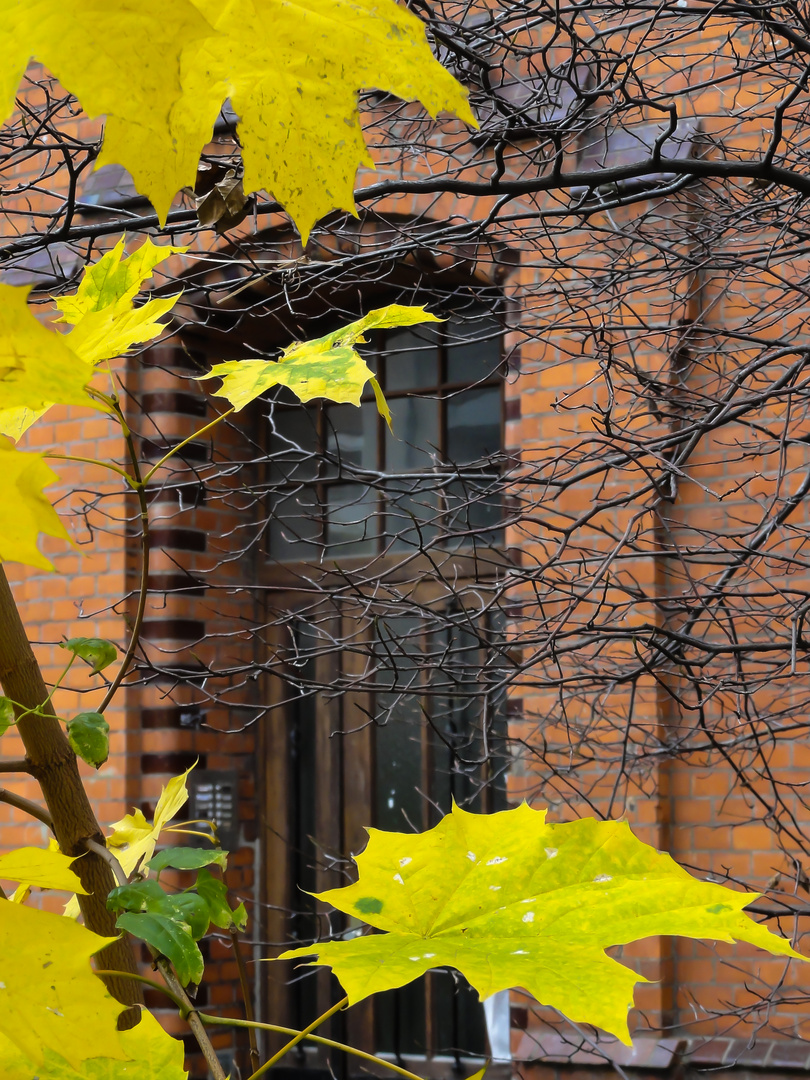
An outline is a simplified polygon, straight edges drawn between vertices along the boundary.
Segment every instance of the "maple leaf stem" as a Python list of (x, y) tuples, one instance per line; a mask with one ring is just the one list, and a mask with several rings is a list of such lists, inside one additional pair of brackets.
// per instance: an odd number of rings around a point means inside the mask
[[(309, 1041), (344, 1052), (373, 1064), (379, 1065), (392, 1072), (409, 1080), (425, 1080), (416, 1074), (383, 1058), (368, 1053), (350, 1045), (320, 1036), (304, 1033), (292, 1028), (256, 1021), (241, 1020), (236, 1018), (211, 1016), (210, 1014), (198, 1013), (197, 1015), (203, 1024), (210, 1026), (228, 1026), (248, 1028), (252, 1026), (259, 1030), (264, 1030), (281, 1034), (301, 1036)], [(255, 1075), (247, 1080), (254, 1080)]]
[(348, 996), (344, 998), (327, 1010), (303, 1030), (298, 1033), (275, 1054), (251, 1075), (247, 1080), (257, 1080), (313, 1031), (337, 1012), (348, 1006)]
[(190, 435), (179, 443), (168, 452), (153, 466), (140, 483), (147, 485), (158, 469), (180, 451), (184, 447), (198, 438), (211, 430), (221, 422), (233, 414), (236, 410), (232, 407), (201, 428)]
[(103, 467), (115, 472), (121, 476), (132, 486), (132, 479), (125, 469), (118, 466), (113, 463), (85, 457), (48, 452), (41, 454), (44, 458), (82, 463)]

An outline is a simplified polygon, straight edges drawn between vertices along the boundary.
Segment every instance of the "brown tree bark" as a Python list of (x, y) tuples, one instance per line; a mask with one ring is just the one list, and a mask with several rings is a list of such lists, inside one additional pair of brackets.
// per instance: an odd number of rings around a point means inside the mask
[[(25, 630), (5, 574), (0, 566), (0, 680), (5, 694), (26, 709), (40, 708), (46, 715), (30, 715), (19, 720), (18, 729), (24, 744), (30, 773), (37, 779), (52, 819), (56, 837), (63, 854), (81, 856), (72, 866), (89, 895), (78, 897), (86, 927), (100, 935), (118, 937), (120, 933), (115, 926), (115, 915), (106, 909), (106, 896), (117, 883), (110, 868), (100, 856), (85, 849), (84, 841), (89, 838), (104, 846), (105, 841), (81, 780), (76, 757), (50, 704), (42, 707), (48, 696), (48, 691)], [(124, 935), (97, 954), (99, 965), (106, 969), (137, 973), (136, 960), (129, 939)], [(105, 975), (104, 981), (110, 993), (125, 1006), (143, 1003), (141, 987), (135, 980)], [(119, 1028), (133, 1027), (139, 1020), (139, 1010), (129, 1009), (119, 1019)]]

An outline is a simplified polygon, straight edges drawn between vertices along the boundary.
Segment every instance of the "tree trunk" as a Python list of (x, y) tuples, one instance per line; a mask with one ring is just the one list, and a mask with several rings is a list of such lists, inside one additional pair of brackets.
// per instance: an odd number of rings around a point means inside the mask
[[(85, 849), (83, 841), (89, 838), (104, 846), (105, 841), (81, 780), (75, 755), (50, 703), (41, 709), (49, 716), (30, 715), (20, 720), (17, 726), (25, 747), (31, 773), (38, 781), (53, 822), (56, 838), (64, 855), (83, 856), (72, 865), (89, 895), (78, 897), (85, 925), (97, 934), (117, 937), (120, 933), (115, 926), (115, 915), (106, 909), (106, 896), (117, 883), (110, 868), (100, 856)], [(41, 708), (49, 695), (28, 639), (5, 574), (0, 566), (0, 680), (5, 694), (26, 709)], [(128, 936), (122, 935), (118, 940), (97, 954), (100, 967), (137, 974), (136, 960)], [(124, 1005), (135, 1005), (143, 1002), (141, 987), (135, 980), (105, 975), (104, 980), (110, 993)], [(119, 1018), (119, 1028), (133, 1027), (139, 1020), (139, 1010), (130, 1009)]]

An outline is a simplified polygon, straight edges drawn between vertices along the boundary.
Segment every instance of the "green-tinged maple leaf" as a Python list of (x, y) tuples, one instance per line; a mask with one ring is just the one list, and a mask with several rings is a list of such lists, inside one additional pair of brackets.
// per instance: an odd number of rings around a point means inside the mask
[(93, 675), (99, 673), (115, 661), (117, 654), (117, 648), (115, 644), (107, 639), (80, 637), (75, 637), (60, 643), (61, 648), (79, 657), (91, 666)]
[(56, 299), (56, 305), (61, 313), (61, 321), (75, 326), (81, 323), (87, 314), (104, 310), (119, 312), (130, 310), (133, 299), (141, 291), (142, 284), (151, 277), (155, 267), (176, 253), (183, 253), (188, 249), (184, 246), (156, 245), (147, 237), (141, 245), (128, 255), (124, 254), (126, 238), (122, 236), (114, 247), (97, 261), (85, 267), (81, 283), (77, 291)]
[(60, 298), (56, 305), (62, 313), (62, 322), (73, 324), (69, 334), (57, 334), (40, 324), (27, 302), (29, 289), (0, 284), (0, 432), (16, 440), (54, 404), (75, 405), (101, 409), (106, 408), (86, 391), (100, 361), (120, 355), (133, 345), (158, 337), (166, 327), (160, 320), (174, 305), (179, 295), (149, 301), (139, 307), (133, 307), (133, 299), (158, 263), (184, 248), (154, 245), (149, 238), (128, 257), (123, 257), (124, 241), (122, 237), (114, 249), (86, 268), (78, 292)]
[(110, 827), (114, 830), (106, 841), (108, 848), (112, 849), (128, 877), (143, 859), (145, 863), (151, 859), (160, 833), (189, 798), (185, 780), (191, 769), (171, 779), (162, 791), (155, 810), (154, 821), (150, 824), (139, 809), (127, 815)]
[(15, 723), (15, 718), (14, 705), (11, 699), (4, 696), (0, 696), (0, 737)]
[(116, 1028), (116, 1020), (123, 1007), (108, 994), (102, 982), (92, 972), (89, 961), (91, 956), (115, 939), (100, 936), (61, 916), (0, 899), (0, 1031), (28, 1058), (40, 1066), (48, 1049), (60, 1054), (77, 1072), (87, 1058), (102, 1056), (120, 1061), (127, 1057)]
[(67, 724), (67, 732), (70, 745), (76, 755), (86, 763), (97, 769), (107, 761), (109, 754), (109, 725), (102, 714), (92, 711), (85, 711), (74, 716)]
[(37, 548), (38, 535), (42, 533), (70, 542), (68, 535), (51, 504), (43, 494), (43, 490), (58, 478), (39, 454), (18, 451), (6, 437), (0, 435), (0, 561), (18, 562), (52, 571), (53, 565)]
[(188, 1073), (183, 1069), (184, 1055), (183, 1043), (166, 1033), (152, 1014), (143, 1008), (140, 1023), (134, 1028), (120, 1033), (121, 1047), (131, 1060), (122, 1061), (105, 1057), (96, 1057), (85, 1060), (77, 1071), (61, 1055), (50, 1049), (45, 1050), (42, 1062), (38, 1067), (8, 1039), (0, 1033), (0, 1058), (3, 1080), (78, 1080), (187, 1080)]
[(483, 999), (504, 988), (519, 987), (572, 1020), (597, 1025), (629, 1044), (627, 1020), (635, 983), (645, 980), (604, 953), (607, 948), (658, 935), (749, 942), (773, 954), (804, 959), (788, 942), (752, 920), (741, 910), (759, 896), (693, 878), (667, 855), (637, 840), (626, 822), (585, 819), (566, 824), (546, 825), (544, 813), (525, 805), (493, 815), (472, 815), (456, 807), (433, 829), (421, 834), (388, 833), (370, 829), (367, 849), (356, 858), (359, 877), (355, 884), (319, 894), (320, 899), (386, 933), (288, 950), (281, 959), (318, 954), (316, 963), (331, 966), (353, 1004), (373, 993), (405, 985), (431, 968), (448, 966), (461, 971)]
[(353, 185), (358, 165), (371, 163), (359, 123), (357, 92), (364, 88), (384, 90), (406, 100), (420, 100), (432, 116), (446, 110), (473, 124), (465, 89), (433, 58), (420, 20), (394, 0), (253, 0), (223, 5), (219, 0), (140, 0), (136, 6), (104, 4), (101, 0), (27, 0), (0, 0), (0, 120), (10, 115), (17, 86), (30, 57), (42, 61), (79, 100), (91, 116), (107, 115), (104, 145), (96, 166), (117, 162), (129, 170), (139, 191), (150, 198), (163, 222), (176, 192), (194, 183), (199, 154), (208, 141), (221, 106), (228, 97), (239, 117), (238, 134), (245, 164), (244, 191), (266, 189), (288, 209), (304, 239), (315, 220), (334, 209), (354, 210)]
[(154, 339), (165, 330), (165, 324), (159, 321), (175, 305), (180, 293), (166, 298), (153, 299), (138, 307), (133, 307), (133, 300), (158, 264), (173, 254), (185, 252), (186, 247), (157, 246), (148, 238), (126, 258), (123, 236), (113, 249), (96, 262), (86, 267), (78, 292), (57, 299), (56, 305), (62, 314), (61, 321), (72, 324), (72, 329), (64, 338), (72, 350), (86, 362), (94, 364), (119, 356), (133, 345)]
[(366, 383), (371, 382), (380, 413), (390, 425), (390, 412), (375, 377), (353, 346), (366, 341), (365, 333), (380, 328), (395, 327), (443, 321), (419, 307), (394, 304), (369, 312), (365, 317), (322, 337), (305, 342), (295, 342), (284, 350), (278, 361), (250, 360), (222, 362), (200, 379), (222, 378), (222, 386), (214, 395), (225, 397), (237, 411), (277, 384), (287, 386), (304, 402), (321, 397), (337, 402), (349, 403), (359, 406)]
[(49, 330), (38, 321), (27, 302), (29, 288), (0, 284), (0, 433), (16, 438), (53, 403), (99, 407), (85, 390), (94, 374), (93, 365), (79, 357), (68, 345), (64, 337)]
[(32, 847), (22, 847), (0, 856), (0, 879), (15, 881), (27, 886), (68, 891), (86, 894), (77, 875), (70, 867), (76, 857), (66, 856), (54, 848), (43, 849)]

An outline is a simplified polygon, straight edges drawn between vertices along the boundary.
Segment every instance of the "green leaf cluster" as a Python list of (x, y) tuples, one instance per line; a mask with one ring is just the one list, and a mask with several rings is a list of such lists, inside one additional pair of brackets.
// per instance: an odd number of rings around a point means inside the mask
[(196, 943), (208, 932), (211, 924), (227, 930), (232, 927), (243, 930), (248, 919), (243, 903), (233, 910), (228, 903), (226, 886), (207, 869), (207, 865), (216, 865), (224, 870), (228, 853), (220, 850), (210, 851), (186, 848), (173, 848), (162, 852), (148, 863), (149, 868), (159, 872), (167, 868), (198, 869), (196, 884), (179, 892), (168, 893), (157, 879), (148, 878), (116, 888), (108, 895), (107, 906), (111, 911), (122, 911), (115, 925), (143, 940), (171, 961), (183, 985), (200, 983), (204, 970), (203, 957)]

